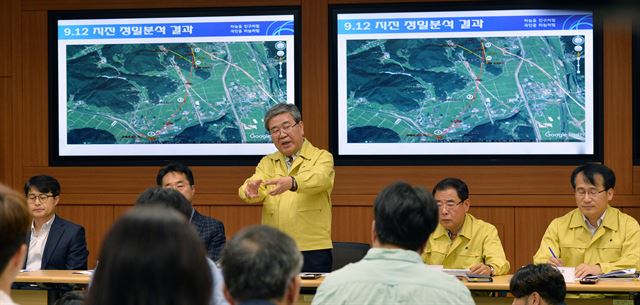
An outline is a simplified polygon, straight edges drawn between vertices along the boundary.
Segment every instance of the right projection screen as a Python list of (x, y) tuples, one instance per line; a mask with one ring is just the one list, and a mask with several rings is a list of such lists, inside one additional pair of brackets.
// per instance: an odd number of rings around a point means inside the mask
[(349, 164), (364, 161), (412, 163), (468, 162), (475, 163), (570, 163), (600, 160), (601, 128), (600, 63), (596, 58), (602, 56), (599, 36), (594, 29), (594, 15), (592, 11), (543, 10), (539, 9), (433, 10), (417, 7), (384, 7), (365, 8), (336, 6), (332, 8), (332, 70), (331, 77), (332, 149), (338, 161)]

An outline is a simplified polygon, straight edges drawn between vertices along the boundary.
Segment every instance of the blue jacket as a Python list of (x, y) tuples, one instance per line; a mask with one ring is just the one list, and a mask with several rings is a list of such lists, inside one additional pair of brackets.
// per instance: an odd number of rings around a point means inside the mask
[[(68, 221), (56, 215), (51, 227), (45, 246), (41, 266), (42, 270), (87, 270), (87, 260), (89, 252), (87, 246), (85, 235), (85, 231), (83, 227)], [(29, 233), (26, 238), (26, 244), (30, 245), (30, 238), (31, 234)], [(26, 259), (23, 267), (26, 268)]]

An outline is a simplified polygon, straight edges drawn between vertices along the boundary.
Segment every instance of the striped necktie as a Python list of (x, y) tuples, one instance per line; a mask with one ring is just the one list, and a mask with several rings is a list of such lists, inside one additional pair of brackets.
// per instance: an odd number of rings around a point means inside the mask
[(291, 156), (285, 158), (286, 161), (287, 169), (290, 170), (292, 166), (293, 161), (293, 157)]

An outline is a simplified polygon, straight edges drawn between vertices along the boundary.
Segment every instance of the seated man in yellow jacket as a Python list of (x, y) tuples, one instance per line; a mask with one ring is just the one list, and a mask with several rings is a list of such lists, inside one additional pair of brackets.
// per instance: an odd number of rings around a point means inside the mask
[(467, 185), (461, 180), (457, 178), (446, 178), (435, 185), (433, 193), (439, 208), (440, 217), (439, 224), (429, 239), (426, 248), (423, 253), (423, 262), (432, 265), (441, 265), (445, 268), (458, 269), (470, 269), (470, 273), (488, 275), (501, 275), (509, 273), (510, 265), (506, 257), (496, 229), (493, 225), (476, 218), (467, 212), (470, 206), (469, 191)]
[(614, 196), (615, 176), (612, 170), (603, 165), (595, 164), (586, 164), (576, 168), (571, 175), (571, 184), (575, 192), (575, 197), (578, 208), (552, 221), (545, 232), (539, 248), (533, 259), (535, 263), (548, 263), (559, 266), (575, 267), (575, 273), (576, 277), (606, 273), (614, 270), (640, 267), (640, 226), (634, 218), (609, 205)]

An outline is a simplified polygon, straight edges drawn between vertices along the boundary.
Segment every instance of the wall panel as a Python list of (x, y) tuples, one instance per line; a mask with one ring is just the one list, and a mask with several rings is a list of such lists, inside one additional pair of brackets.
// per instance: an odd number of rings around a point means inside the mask
[(341, 206), (334, 206), (332, 212), (332, 240), (339, 242), (345, 242), (349, 241), (354, 242), (358, 242), (371, 244), (371, 226), (373, 219), (373, 208), (370, 206), (361, 207)]
[(514, 220), (515, 226), (515, 249), (517, 249), (515, 257), (515, 262), (511, 263), (517, 268), (532, 262), (533, 256), (540, 246), (540, 242), (548, 225), (553, 219), (563, 215), (574, 208), (515, 208), (515, 216)]
[[(458, 177), (466, 181), (469, 185), (473, 194), (498, 194), (533, 195), (556, 194), (569, 194), (571, 190), (568, 178), (574, 166), (423, 166), (368, 166), (364, 167), (348, 166), (341, 166), (336, 168), (336, 174), (334, 194), (375, 194), (387, 184), (392, 181), (403, 180), (413, 184), (418, 184), (430, 188), (444, 177)], [(366, 179), (367, 183), (363, 184), (362, 180)]]
[[(85, 226), (92, 255), (89, 262), (95, 261), (101, 241), (113, 220), (130, 208), (138, 193), (155, 184), (156, 167), (48, 167), (47, 27), (47, 10), (196, 7), (283, 5), (299, 5), (302, 10), (302, 102), (307, 136), (315, 145), (326, 148), (329, 142), (328, 3), (361, 3), (392, 2), (388, 0), (300, 0), (295, 1), (247, 0), (160, 0), (153, 2), (142, 0), (10, 0), (0, 2), (0, 26), (13, 29), (0, 34), (0, 152), (0, 178), (18, 188), (30, 175), (49, 174), (61, 179), (64, 202), (60, 207), (61, 215)], [(568, 178), (574, 166), (382, 166), (337, 166), (335, 179), (332, 236), (337, 241), (369, 242), (373, 200), (377, 192), (392, 181), (403, 180), (430, 188), (440, 179), (450, 176), (460, 177), (469, 184), (474, 201), (472, 211), (479, 217), (495, 223), (499, 230), (508, 256), (514, 268), (530, 261), (550, 220), (561, 215), (575, 206)], [(631, 160), (631, 76), (630, 25), (624, 17), (606, 17), (604, 36), (604, 134), (606, 163), (613, 167), (619, 177), (614, 204), (638, 217), (640, 208), (640, 167), (633, 167)], [(254, 170), (253, 166), (231, 167), (199, 167), (194, 167), (197, 194), (194, 203), (197, 209), (224, 222), (228, 239), (243, 226), (260, 222), (261, 206), (244, 204), (237, 198), (237, 188)]]
[(514, 213), (514, 208), (509, 207), (507, 208), (497, 208), (477, 207), (471, 206), (470, 213), (476, 217), (492, 224), (496, 227), (507, 258), (511, 265), (511, 272), (515, 271), (514, 266), (516, 250)]
[(327, 29), (328, 9), (327, 10), (326, 0), (302, 0), (302, 14), (301, 19), (303, 20), (302, 35), (302, 69), (303, 73), (302, 78), (302, 112), (305, 129), (305, 136), (316, 146), (321, 148), (328, 149), (329, 138), (327, 125), (328, 119), (328, 55), (328, 36), (327, 31), (317, 29)]
[(81, 225), (85, 228), (86, 234), (87, 244), (89, 251), (88, 267), (91, 269), (95, 268), (95, 264), (100, 252), (102, 241), (114, 220), (114, 207), (109, 205), (99, 206), (69, 206), (61, 203), (57, 207), (57, 212), (61, 217), (73, 222)]
[[(636, 194), (640, 194), (640, 166), (634, 166), (633, 169), (633, 174), (632, 178), (633, 184), (633, 193)], [(640, 201), (640, 200), (638, 201), (639, 203)]]
[(13, 79), (9, 77), (0, 77), (0, 183), (11, 185), (10, 179), (12, 178), (11, 172), (12, 164), (11, 159), (13, 147), (11, 142), (13, 129), (11, 117), (11, 97), (13, 92), (11, 84)]
[[(11, 39), (13, 33), (12, 29), (13, 29), (12, 19), (11, 17), (14, 13), (12, 4), (16, 1), (8, 0), (4, 0), (0, 2), (0, 29), (3, 29), (0, 32), (0, 58), (12, 58), (12, 49), (11, 51), (12, 43)], [(11, 75), (11, 60), (0, 60), (0, 77), (7, 77)]]
[[(616, 18), (605, 23), (604, 32), (604, 54), (603, 59), (605, 68), (603, 77), (605, 106), (604, 107), (604, 125), (605, 131), (604, 148), (616, 148), (605, 151), (605, 163), (615, 171), (617, 177), (616, 192), (620, 194), (628, 194), (632, 192), (632, 146), (632, 119), (632, 112), (631, 99), (632, 95), (631, 84), (631, 28), (629, 20), (622, 18)], [(620, 60), (622, 57), (627, 60)]]
[(23, 37), (29, 37), (21, 40), (21, 46), (23, 61), (22, 73), (20, 74), (22, 98), (21, 102), (16, 104), (13, 118), (21, 121), (22, 123), (16, 134), (26, 140), (20, 152), (23, 160), (23, 166), (48, 166), (48, 122), (47, 47), (47, 12), (37, 11), (39, 12), (23, 12), (22, 17), (22, 25)]
[[(229, 239), (238, 231), (244, 227), (261, 223), (261, 213), (262, 209), (261, 205), (250, 205), (237, 206), (210, 206), (208, 211), (204, 214), (222, 221), (225, 227), (226, 238)], [(199, 211), (203, 211), (202, 206), (197, 206)]]
[(638, 208), (622, 208), (623, 212), (628, 214), (635, 218), (639, 223), (640, 221), (640, 207), (636, 207)]

